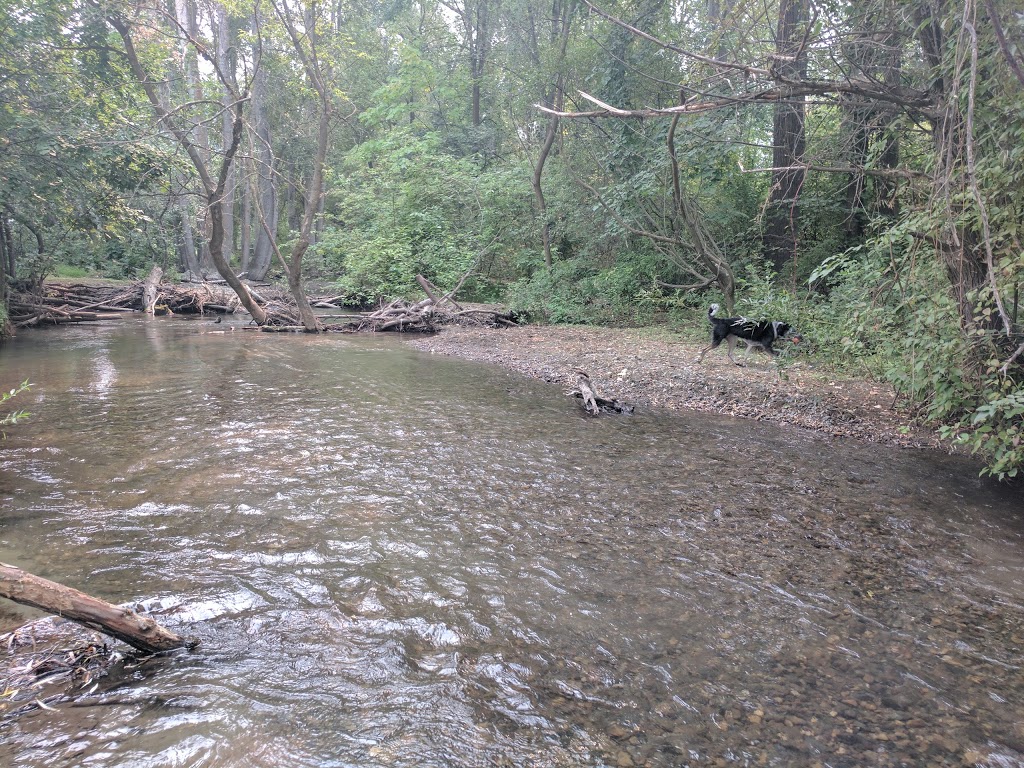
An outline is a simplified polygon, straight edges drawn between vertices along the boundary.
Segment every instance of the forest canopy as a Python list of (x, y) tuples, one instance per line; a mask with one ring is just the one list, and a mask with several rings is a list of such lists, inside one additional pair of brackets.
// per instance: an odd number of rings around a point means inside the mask
[(304, 294), (311, 279), (357, 306), (416, 293), (418, 275), (469, 300), (497, 301), (547, 322), (626, 324), (699, 315), (712, 300), (749, 316), (783, 316), (800, 325), (823, 360), (883, 377), (950, 437), (984, 453), (991, 473), (1011, 477), (1024, 464), (1022, 362), (1024, 347), (1018, 308), (1024, 258), (1021, 240), (1024, 173), (1024, 15), (1012, 0), (774, 0), (756, 3), (739, 0), (541, 0), (138, 2), (119, 0), (4, 0), (0, 31), (0, 289), (56, 274), (141, 277), (155, 264), (182, 277), (225, 279), (259, 324), (261, 308), (246, 302), (251, 281), (286, 281), (308, 331), (320, 328)]

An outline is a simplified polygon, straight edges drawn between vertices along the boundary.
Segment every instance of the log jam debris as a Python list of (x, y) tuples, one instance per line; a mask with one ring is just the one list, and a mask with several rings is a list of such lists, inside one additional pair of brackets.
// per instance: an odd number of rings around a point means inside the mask
[[(14, 328), (86, 322), (117, 317), (118, 313), (149, 312), (158, 315), (221, 315), (244, 311), (235, 293), (225, 284), (215, 282), (187, 283), (169, 282), (151, 274), (147, 280), (120, 285), (49, 281), (41, 285), (24, 281), (13, 285), (8, 307), (9, 319)], [(322, 314), (325, 332), (379, 332), (432, 333), (445, 324), (481, 327), (509, 327), (518, 325), (516, 316), (498, 307), (464, 307), (435, 289), (424, 299), (415, 303), (400, 299), (372, 308), (332, 315)], [(283, 332), (304, 331), (294, 300), (285, 289), (261, 284), (248, 286), (253, 298), (267, 312), (268, 321), (260, 330)], [(343, 296), (310, 297), (310, 304), (322, 310), (344, 309)]]

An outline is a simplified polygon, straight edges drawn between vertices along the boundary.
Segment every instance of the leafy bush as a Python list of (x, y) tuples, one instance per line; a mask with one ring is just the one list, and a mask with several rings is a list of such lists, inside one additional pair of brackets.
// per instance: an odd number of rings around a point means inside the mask
[(987, 390), (985, 401), (953, 423), (940, 427), (940, 433), (943, 437), (970, 448), (973, 453), (981, 453), (988, 461), (983, 473), (1002, 479), (1016, 477), (1024, 465), (1024, 445), (1021, 440), (1024, 433), (1024, 386), (994, 375), (994, 369)]
[(636, 325), (650, 321), (662, 298), (655, 286), (653, 266), (646, 258), (636, 253), (607, 269), (595, 269), (587, 259), (573, 259), (555, 262), (549, 272), (540, 263), (531, 276), (516, 281), (507, 289), (506, 300), (510, 308), (540, 321), (557, 324)]
[[(985, 458), (984, 473), (1003, 479), (1016, 476), (1024, 464), (1024, 386), (999, 368), (1002, 364), (985, 330), (966, 337), (959, 323), (959, 315), (942, 268), (936, 257), (923, 258), (920, 246), (897, 226), (864, 244), (826, 261), (812, 276), (812, 281), (828, 283), (827, 298), (813, 306), (811, 326), (821, 335), (817, 345), (827, 361), (845, 360), (842, 366), (861, 365), (890, 382), (901, 397), (918, 412), (922, 421), (936, 425), (942, 438), (963, 446)], [(978, 366), (979, 357), (989, 357)]]

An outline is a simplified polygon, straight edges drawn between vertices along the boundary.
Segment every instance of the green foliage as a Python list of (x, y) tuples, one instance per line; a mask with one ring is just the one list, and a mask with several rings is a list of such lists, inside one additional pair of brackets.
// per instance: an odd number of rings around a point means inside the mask
[(662, 303), (662, 296), (656, 287), (657, 261), (650, 256), (634, 252), (622, 253), (617, 263), (607, 269), (595, 269), (588, 259), (578, 258), (556, 262), (549, 273), (539, 262), (530, 276), (522, 278), (509, 286), (505, 299), (511, 308), (539, 321), (559, 324), (638, 325), (650, 322), (654, 312)]
[(986, 400), (959, 418), (955, 423), (941, 426), (940, 433), (943, 438), (967, 447), (974, 453), (981, 453), (987, 462), (984, 473), (1003, 479), (1017, 477), (1024, 464), (1024, 386), (1007, 379), (999, 378), (992, 369), (989, 383), (998, 387), (987, 387)]
[[(0, 176), (5, 180), (0, 191), (0, 203), (15, 224), (14, 253), (19, 275), (45, 275), (56, 262), (91, 270), (106, 267), (109, 243), (119, 242), (122, 253), (137, 253), (140, 222), (148, 218), (140, 201), (142, 193), (153, 191), (165, 170), (167, 158), (138, 136), (140, 101), (120, 59), (108, 56), (106, 29), (90, 10), (58, 0), (33, 0), (20, 5), (5, 5), (0, 12), (0, 32), (6, 43), (0, 56)], [(152, 200), (153, 211), (162, 209), (161, 200)]]
[(81, 266), (58, 263), (53, 265), (49, 272), (52, 276), (59, 278), (79, 278), (92, 276), (96, 273)]
[[(32, 414), (24, 410), (15, 410), (0, 415), (0, 426), (16, 425), (19, 421), (28, 417)], [(0, 406), (2, 406), (10, 400), (22, 393), (29, 390), (32, 386), (26, 379), (18, 386), (6, 392), (0, 392)], [(6, 438), (6, 434), (0, 430), (0, 436)]]
[(453, 157), (444, 151), (439, 137), (433, 133), (418, 135), (403, 126), (389, 131), (380, 140), (364, 142), (346, 157), (347, 174), (340, 176), (330, 193), (331, 224), (314, 250), (325, 268), (338, 274), (338, 288), (361, 300), (400, 296), (417, 290), (415, 278), (419, 273), (443, 289), (455, 287), (462, 275), (478, 264), (487, 244), (481, 235), (485, 235), (489, 220), (482, 214), (480, 168), (470, 159)]
[[(915, 409), (922, 421), (936, 426), (943, 438), (985, 457), (984, 472), (1000, 479), (1015, 477), (1024, 465), (1024, 385), (999, 370), (1002, 364), (987, 332), (979, 329), (972, 337), (963, 334), (945, 273), (935, 258), (923, 258), (925, 247), (909, 233), (921, 227), (920, 217), (910, 216), (865, 243), (826, 260), (813, 274), (810, 281), (821, 291), (794, 312), (803, 319), (801, 327), (820, 359), (842, 369), (861, 368), (890, 382), (901, 397)], [(988, 357), (979, 367), (970, 361), (986, 353)], [(983, 306), (984, 296), (974, 297)]]

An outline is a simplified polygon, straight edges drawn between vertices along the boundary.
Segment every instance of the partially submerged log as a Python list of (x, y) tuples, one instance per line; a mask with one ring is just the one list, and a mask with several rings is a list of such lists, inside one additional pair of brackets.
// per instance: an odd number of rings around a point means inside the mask
[(574, 369), (576, 389), (568, 392), (570, 396), (580, 398), (581, 404), (585, 411), (595, 416), (603, 412), (608, 413), (633, 414), (634, 406), (615, 399), (608, 399), (598, 396), (587, 372), (580, 369)]
[(584, 371), (576, 369), (576, 379), (579, 395), (582, 399), (584, 409), (595, 416), (601, 413), (596, 401), (597, 396), (588, 374)]
[(74, 621), (89, 628), (114, 637), (145, 653), (154, 653), (196, 645), (196, 641), (188, 640), (166, 629), (151, 618), (140, 615), (129, 609), (114, 605), (74, 589), (34, 575), (16, 567), (0, 563), (0, 596)]
[(144, 282), (142, 296), (143, 312), (151, 315), (155, 313), (155, 306), (159, 296), (159, 290), (160, 284), (163, 274), (163, 270), (159, 266), (154, 265), (150, 273)]

